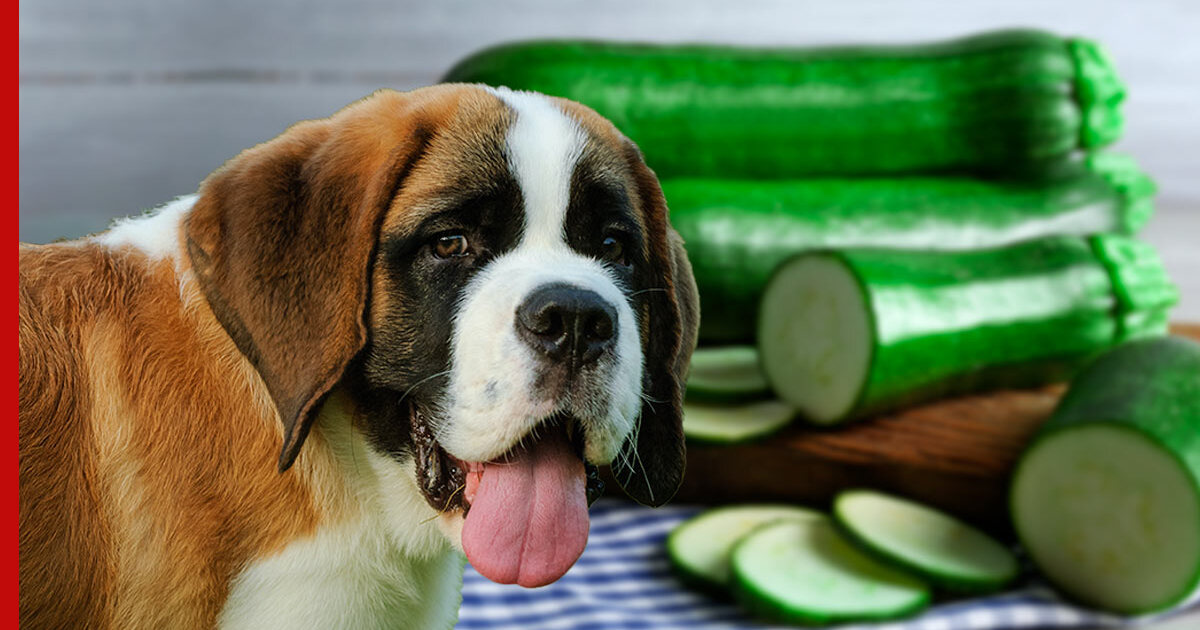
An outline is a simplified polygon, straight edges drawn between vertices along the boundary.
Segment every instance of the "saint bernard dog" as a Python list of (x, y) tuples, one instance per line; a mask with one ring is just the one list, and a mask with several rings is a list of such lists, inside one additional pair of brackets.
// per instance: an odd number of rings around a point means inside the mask
[(569, 570), (587, 543), (589, 502), (600, 490), (596, 466), (608, 465), (627, 495), (654, 506), (670, 499), (684, 472), (680, 393), (697, 332), (698, 308), (692, 274), (655, 177), (634, 145), (598, 114), (576, 103), (529, 93), (466, 85), (441, 85), (403, 93), (381, 91), (322, 120), (303, 122), (228, 161), (188, 196), (83, 240), (19, 247), (19, 613), (25, 628), (448, 628), (456, 620), (465, 555), (479, 572), (497, 582), (539, 587)]

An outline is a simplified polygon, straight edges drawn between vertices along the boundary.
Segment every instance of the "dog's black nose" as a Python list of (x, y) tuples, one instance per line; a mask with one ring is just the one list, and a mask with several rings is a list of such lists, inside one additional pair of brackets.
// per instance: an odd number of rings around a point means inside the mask
[(556, 361), (570, 361), (576, 367), (592, 362), (615, 344), (617, 315), (615, 307), (593, 291), (567, 284), (557, 283), (543, 286), (533, 291), (516, 310), (517, 332), (533, 349)]

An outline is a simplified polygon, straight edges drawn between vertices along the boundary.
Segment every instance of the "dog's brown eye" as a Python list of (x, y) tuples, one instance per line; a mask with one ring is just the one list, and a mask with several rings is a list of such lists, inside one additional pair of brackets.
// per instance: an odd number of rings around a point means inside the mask
[(625, 246), (621, 239), (613, 236), (608, 236), (602, 241), (601, 256), (603, 260), (623, 265), (627, 265)]
[(460, 234), (455, 234), (439, 237), (434, 244), (434, 252), (437, 257), (442, 258), (452, 258), (465, 256), (469, 254), (469, 243), (466, 237)]

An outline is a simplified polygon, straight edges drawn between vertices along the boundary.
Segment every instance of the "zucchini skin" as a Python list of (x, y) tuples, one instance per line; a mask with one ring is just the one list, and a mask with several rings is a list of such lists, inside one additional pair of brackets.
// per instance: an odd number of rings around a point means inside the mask
[[(1027, 457), (1043, 439), (1077, 428), (1099, 424), (1122, 427), (1148, 439), (1174, 458), (1191, 480), (1193, 489), (1200, 498), (1200, 343), (1177, 336), (1132, 340), (1098, 357), (1077, 374), (1050, 418), (1041, 428), (1025, 451)], [(1177, 603), (1200, 590), (1200, 562), (1198, 570), (1184, 589), (1156, 606), (1143, 610), (1118, 611), (1128, 615), (1154, 611)], [(1016, 505), (1016, 482), (1010, 497), (1010, 507)], [(1013, 508), (1014, 527), (1019, 534), (1021, 530)], [(1025, 456), (1017, 463), (1015, 476), (1019, 475)]]
[[(1092, 357), (1125, 339), (1121, 323), (1139, 303), (1148, 312), (1165, 311), (1178, 297), (1152, 248), (1123, 237), (1106, 235), (1094, 237), (1049, 237), (1002, 248), (961, 252), (935, 252), (871, 249), (842, 250), (808, 255), (836, 257), (854, 273), (871, 313), (873, 339), (869, 371), (854, 404), (840, 420), (845, 421), (948, 396), (995, 389), (1037, 386), (1066, 380)], [(1124, 264), (1140, 269), (1128, 278), (1113, 272), (1121, 260), (1102, 258), (1111, 249), (1128, 255)], [(1138, 331), (1143, 336), (1165, 335), (1165, 318), (1161, 326)], [(772, 341), (760, 338), (760, 346)], [(770, 381), (780, 377), (767, 373)]]
[(950, 250), (996, 247), (1051, 234), (1137, 233), (1153, 213), (1154, 184), (1132, 161), (1120, 156), (1107, 156), (1102, 160), (1091, 160), (1086, 173), (1054, 182), (990, 181), (966, 177), (928, 177), (754, 181), (702, 179), (666, 179), (661, 183), (670, 208), (672, 224), (686, 242), (702, 305), (701, 340), (707, 343), (736, 343), (753, 339), (758, 301), (775, 266), (800, 251), (827, 248), (878, 247)]
[[(841, 253), (863, 282), (873, 312), (876, 338), (870, 374), (852, 414), (862, 416), (956, 394), (993, 388), (1024, 387), (1064, 380), (1093, 353), (1112, 344), (1118, 326), (1110, 314), (1115, 306), (1110, 280), (1084, 238), (1054, 238), (1004, 249), (945, 254), (903, 253), (882, 250)], [(1006, 287), (1000, 294), (989, 292), (988, 287)]]
[(1039, 432), (1040, 436), (1081, 424), (1100, 422), (1118, 424), (1143, 433), (1175, 455), (1191, 475), (1200, 494), (1200, 343), (1180, 337), (1168, 336), (1127, 343), (1099, 357), (1077, 375), (1051, 417)]
[(1104, 52), (1088, 40), (1066, 39), (1037, 30), (1005, 30), (929, 44), (759, 49), (709, 45), (662, 45), (584, 41), (531, 41), (488, 48), (463, 60), (447, 73), (442, 81), (482, 83), (564, 97), (588, 105), (607, 118), (642, 148), (648, 164), (662, 177), (681, 176), (773, 178), (836, 174), (889, 174), (920, 171), (1029, 172), (1031, 164), (1053, 163), (1078, 150), (1104, 146), (1121, 134), (1120, 104), (1125, 92)]

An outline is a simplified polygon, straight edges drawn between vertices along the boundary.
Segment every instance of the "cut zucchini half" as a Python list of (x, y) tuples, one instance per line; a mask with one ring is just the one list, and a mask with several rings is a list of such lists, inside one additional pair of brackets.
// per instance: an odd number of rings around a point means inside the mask
[(866, 385), (870, 372), (874, 334), (870, 304), (864, 288), (852, 270), (836, 255), (813, 255), (797, 259), (780, 267), (769, 285), (783, 288), (764, 293), (760, 316), (759, 348), (764, 371), (778, 396), (801, 411), (808, 421), (823, 425), (836, 423), (850, 414)]
[(685, 436), (690, 439), (713, 444), (733, 444), (755, 440), (774, 433), (791, 422), (796, 415), (796, 410), (785, 403), (774, 400), (734, 405), (717, 405), (686, 402), (683, 406), (683, 431)]
[(1162, 316), (1179, 295), (1151, 246), (1112, 234), (1089, 237), (1062, 236), (1048, 237), (999, 248), (955, 252), (885, 249), (854, 249), (801, 253), (778, 266), (765, 288), (759, 314), (758, 344), (763, 370), (775, 394), (817, 424), (826, 425), (857, 419), (956, 395), (998, 389), (1033, 387), (1066, 380), (1101, 352), (1129, 338), (1164, 334)]
[(710, 592), (727, 594), (730, 583), (730, 554), (734, 545), (749, 532), (766, 523), (785, 519), (800, 520), (821, 519), (826, 518), (818, 512), (797, 506), (762, 504), (751, 504), (718, 508), (706, 511), (676, 526), (667, 540), (667, 551), (672, 565), (682, 580), (690, 585)]
[(1095, 425), (1059, 432), (1042, 440), (1026, 455), (1013, 484), (1013, 511), (1019, 535), (1042, 571), (1067, 593), (1091, 605), (1129, 614), (1158, 610), (1184, 599), (1196, 587), (1200, 574), (1200, 492), (1174, 455), (1145, 436), (1118, 425)]
[(833, 512), (836, 521), (850, 538), (875, 555), (914, 572), (933, 584), (951, 590), (970, 592), (987, 592), (1001, 589), (1018, 575), (1019, 565), (1010, 550), (980, 531), (948, 515), (927, 506), (872, 490), (847, 490), (835, 497)]
[(1076, 377), (1066, 395), (1016, 467), (1010, 497), (1015, 529), (1036, 564), (1057, 587), (1086, 604), (1123, 614), (1141, 614), (1170, 608), (1200, 592), (1200, 344), (1176, 336), (1125, 343), (1099, 358)]
[(699, 335), (702, 343), (735, 343), (753, 339), (760, 298), (776, 266), (801, 252), (832, 248), (901, 248), (911, 250), (960, 251), (1006, 246), (1049, 235), (1136, 234), (1153, 214), (1155, 185), (1127, 156), (1104, 153), (1086, 158), (1086, 173), (1047, 182), (984, 179), (962, 175), (916, 176), (881, 178), (826, 178), (771, 180), (683, 178), (661, 180), (662, 190), (669, 203), (671, 223), (685, 241), (703, 312)]
[(723, 347), (699, 348), (692, 355), (690, 371), (688, 376), (686, 393), (688, 400), (703, 402), (737, 402), (768, 397), (770, 392), (768, 383), (759, 366), (758, 351), (752, 346), (721, 346)]
[(911, 615), (925, 608), (930, 600), (930, 589), (916, 577), (875, 560), (858, 549), (844, 538), (829, 519), (783, 521), (765, 525), (749, 534), (733, 548), (731, 559), (735, 595), (746, 608), (765, 618), (805, 624), (886, 620)]

